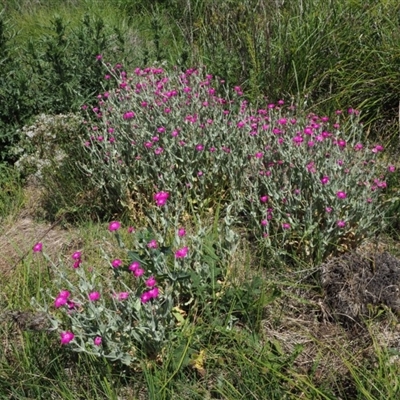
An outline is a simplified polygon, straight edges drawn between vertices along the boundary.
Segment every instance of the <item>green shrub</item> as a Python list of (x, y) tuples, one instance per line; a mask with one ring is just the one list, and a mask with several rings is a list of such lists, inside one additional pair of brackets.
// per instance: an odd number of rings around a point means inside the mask
[(90, 123), (82, 147), (86, 154), (77, 163), (93, 186), (99, 189), (105, 209), (112, 213), (128, 212), (133, 219), (139, 214), (150, 220), (154, 208), (153, 197), (156, 192), (166, 193), (170, 210), (177, 216), (183, 213), (204, 213), (205, 209), (215, 212), (218, 208), (228, 225), (243, 225), (249, 234), (254, 235), (267, 249), (312, 263), (319, 263), (330, 254), (357, 246), (364, 238), (372, 236), (385, 222), (384, 190), (387, 186), (385, 179), (387, 168), (379, 162), (378, 156), (384, 149), (381, 144), (363, 142), (363, 128), (360, 124), (357, 110), (349, 109), (347, 113), (338, 112), (334, 118), (308, 115), (292, 106), (286, 107), (283, 100), (254, 109), (243, 97), (242, 89), (236, 85), (232, 98), (220, 96), (220, 80), (200, 69), (190, 69), (182, 73), (177, 70), (168, 73), (161, 68), (137, 68), (132, 76), (118, 70), (112, 72), (120, 75), (119, 88), (104, 93), (99, 105), (88, 111), (97, 118)]

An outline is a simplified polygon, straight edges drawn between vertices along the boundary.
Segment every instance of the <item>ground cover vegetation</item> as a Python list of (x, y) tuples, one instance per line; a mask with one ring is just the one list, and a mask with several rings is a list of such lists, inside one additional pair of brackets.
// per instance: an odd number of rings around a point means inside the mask
[(0, 111), (0, 220), (3, 224), (0, 303), (1, 307), (0, 398), (181, 399), (396, 399), (400, 393), (398, 301), (400, 270), (398, 259), (398, 146), (398, 31), (400, 9), (396, 1), (283, 2), (180, 0), (166, 1), (8, 1), (4, 2), (0, 18), (0, 99), (4, 106)]

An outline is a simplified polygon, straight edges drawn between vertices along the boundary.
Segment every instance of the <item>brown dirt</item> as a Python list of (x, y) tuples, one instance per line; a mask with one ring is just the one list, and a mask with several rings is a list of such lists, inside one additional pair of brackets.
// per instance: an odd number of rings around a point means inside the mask
[(53, 259), (57, 258), (61, 251), (65, 250), (71, 246), (73, 241), (77, 240), (77, 236), (75, 232), (60, 227), (60, 220), (52, 224), (48, 222), (40, 221), (36, 219), (40, 205), (41, 193), (34, 183), (29, 183), (26, 189), (26, 200), (24, 205), (17, 216), (14, 216), (11, 220), (3, 222), (3, 228), (0, 237), (0, 278), (8, 276), (29, 253), (32, 252), (32, 247), (38, 242), (42, 242), (47, 254)]

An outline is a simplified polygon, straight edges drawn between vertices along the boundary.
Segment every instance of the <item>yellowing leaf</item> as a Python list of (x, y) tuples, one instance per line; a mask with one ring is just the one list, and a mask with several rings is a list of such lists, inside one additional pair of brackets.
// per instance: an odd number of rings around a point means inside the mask
[(199, 353), (195, 354), (192, 355), (192, 359), (190, 363), (193, 368), (203, 377), (205, 376), (206, 372), (206, 371), (204, 368), (205, 354), (205, 350), (201, 350)]

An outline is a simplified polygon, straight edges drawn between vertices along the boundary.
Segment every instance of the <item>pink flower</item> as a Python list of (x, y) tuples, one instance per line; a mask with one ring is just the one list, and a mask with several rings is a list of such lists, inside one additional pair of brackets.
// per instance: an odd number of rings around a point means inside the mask
[(141, 296), (141, 302), (143, 303), (147, 303), (150, 299), (151, 301), (151, 296), (150, 296), (149, 292), (144, 292)]
[(148, 248), (155, 249), (158, 247), (158, 244), (156, 240), (154, 239), (150, 241), (147, 245)]
[(199, 145), (195, 145), (197, 146), (195, 147), (197, 151), (202, 151), (204, 148), (205, 147), (201, 144), (197, 144)]
[(61, 290), (58, 296), (58, 297), (69, 298), (70, 294), (70, 292), (66, 290)]
[(117, 268), (121, 266), (122, 264), (122, 260), (118, 259), (116, 259), (111, 262), (113, 263), (111, 263), (113, 268)]
[(324, 185), (328, 183), (330, 179), (328, 176), (323, 176), (321, 179), (321, 183)]
[(337, 140), (337, 145), (342, 149), (344, 149), (345, 148), (347, 143), (346, 142), (346, 141), (342, 139), (338, 139), (340, 140)]
[(59, 296), (55, 299), (54, 303), (54, 307), (57, 308), (58, 308), (66, 304), (67, 302), (67, 298), (65, 297)]
[(100, 299), (100, 293), (98, 292), (93, 292), (89, 293), (89, 297), (88, 295), (90, 301), (96, 301)]
[(342, 220), (338, 220), (340, 221), (337, 221), (337, 226), (340, 228), (342, 228), (346, 226), (346, 222)]
[(135, 261), (129, 266), (128, 270), (129, 268), (129, 271), (135, 271), (135, 269), (140, 268), (140, 263), (139, 261)]
[(135, 276), (135, 277), (139, 277), (143, 275), (144, 274), (144, 270), (141, 268), (137, 268), (137, 269), (133, 271), (133, 272)]
[(268, 221), (266, 219), (262, 219), (264, 220), (261, 220), (261, 224), (262, 226), (266, 226), (268, 223)]
[(128, 111), (130, 112), (127, 112), (123, 114), (123, 118), (124, 120), (128, 120), (134, 118), (135, 114), (133, 111)]
[(185, 236), (186, 234), (186, 230), (182, 227), (178, 229), (178, 236), (181, 237)]
[(296, 136), (291, 140), (293, 141), (295, 145), (299, 145), (305, 140), (301, 137), (303, 136), (298, 135)]
[(75, 336), (72, 332), (68, 331), (64, 332), (61, 332), (60, 336), (61, 338), (61, 344), (67, 344), (73, 340)]
[(128, 233), (133, 233), (135, 231), (134, 227), (130, 226), (129, 228), (128, 226)]
[(151, 297), (152, 298), (157, 298), (159, 294), (159, 289), (156, 287), (152, 288), (152, 289), (148, 291), (148, 293)]
[(111, 223), (110, 221), (109, 228), (108, 226), (109, 231), (115, 231), (119, 229), (120, 229), (121, 225), (122, 224), (118, 221), (112, 221)]
[(148, 278), (145, 282), (146, 286), (151, 287), (155, 286), (156, 284), (157, 283), (155, 278), (153, 277), (155, 276), (152, 276)]
[(121, 292), (116, 295), (116, 296), (118, 299), (119, 300), (126, 300), (129, 296), (129, 292)]
[(347, 194), (343, 191), (338, 191), (336, 194), (337, 198), (341, 199), (345, 199), (347, 196)]
[(355, 152), (356, 151), (359, 151), (363, 149), (363, 145), (361, 143), (357, 143), (354, 147)]
[(155, 193), (153, 197), (156, 202), (157, 206), (163, 206), (165, 205), (167, 200), (169, 196), (169, 193), (161, 191), (162, 192)]
[(286, 230), (291, 228), (291, 225), (288, 223), (283, 223), (282, 225), (282, 229)]
[(78, 259), (74, 262), (73, 267), (75, 269), (79, 268), (82, 262), (82, 260), (80, 259)]
[(40, 242), (36, 243), (33, 247), (33, 252), (41, 252), (43, 247), (42, 243)]
[(313, 161), (306, 165), (307, 170), (311, 173), (316, 173), (315, 163)]
[(180, 249), (178, 249), (175, 253), (175, 258), (183, 258), (187, 256), (188, 252), (188, 247), (184, 247)]
[(94, 339), (94, 345), (96, 346), (100, 346), (102, 343), (102, 337), (98, 336)]
[(389, 165), (388, 167), (388, 171), (391, 172), (395, 172), (396, 168), (394, 165)]
[(81, 252), (78, 251), (74, 253), (73, 254), (71, 257), (73, 260), (80, 260), (81, 256)]
[(154, 152), (157, 156), (158, 155), (160, 154), (164, 151), (162, 147), (158, 147), (158, 148), (154, 150)]
[(138, 268), (140, 268), (140, 263), (137, 261), (135, 261), (131, 263), (128, 269), (131, 271), (134, 271)]
[(263, 203), (266, 203), (268, 201), (269, 197), (266, 195), (264, 195), (260, 197), (260, 201)]
[(380, 152), (384, 150), (384, 147), (381, 145), (376, 145), (372, 150), (373, 153), (377, 153)]

